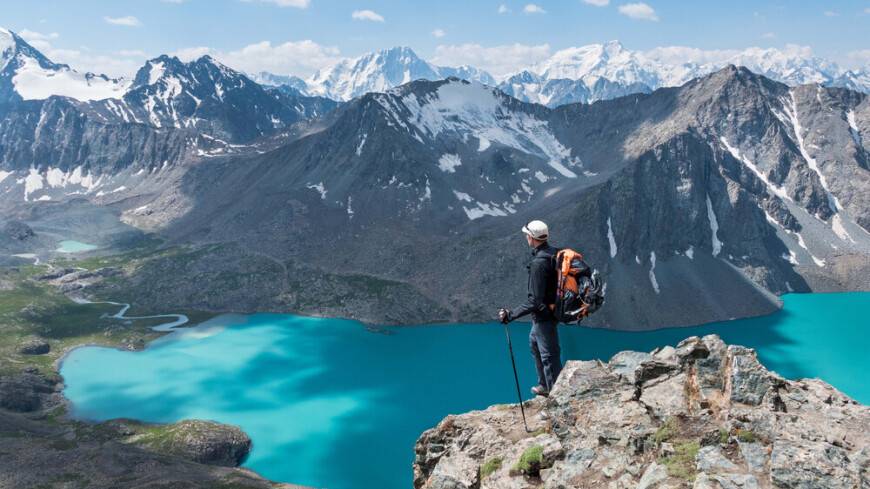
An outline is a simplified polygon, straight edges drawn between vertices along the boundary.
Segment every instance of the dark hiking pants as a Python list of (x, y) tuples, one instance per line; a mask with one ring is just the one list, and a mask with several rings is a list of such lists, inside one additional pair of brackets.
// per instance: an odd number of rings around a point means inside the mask
[(558, 323), (554, 320), (540, 320), (534, 319), (529, 337), (531, 350), (536, 366), (538, 378), (538, 383), (549, 391), (553, 387), (562, 368), (560, 353), (560, 348), (557, 327)]

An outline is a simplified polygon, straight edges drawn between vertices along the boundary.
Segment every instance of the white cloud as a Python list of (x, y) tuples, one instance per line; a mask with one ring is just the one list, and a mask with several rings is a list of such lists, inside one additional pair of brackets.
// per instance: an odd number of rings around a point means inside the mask
[(486, 47), (470, 43), (459, 45), (440, 45), (436, 47), (435, 55), (430, 61), (438, 65), (446, 66), (471, 65), (487, 71), (498, 79), (502, 79), (510, 75), (548, 58), (552, 54), (549, 44), (531, 45), (516, 44)]
[(834, 17), (839, 16), (839, 13), (835, 11), (828, 10), (824, 12), (824, 15), (828, 17)]
[[(270, 3), (280, 7), (289, 7), (305, 9), (310, 5), (310, 0), (257, 0), (255, 0), (263, 3)], [(254, 2), (254, 0), (241, 0), (248, 3)]]
[(18, 35), (22, 38), (29, 44), (38, 50), (43, 51), (51, 49), (51, 45), (50, 41), (58, 38), (59, 34), (55, 32), (46, 34), (26, 29), (24, 29), (18, 32)]
[(870, 7), (866, 7), (868, 8), (865, 8), (863, 12), (865, 13), (863, 14), (870, 14)]
[(584, 3), (595, 6), (600, 7), (604, 7), (608, 5), (609, 5), (609, 0), (583, 0)]
[(377, 13), (371, 10), (357, 10), (352, 13), (352, 18), (356, 20), (370, 21), (379, 22), (384, 22), (384, 17)]
[(618, 9), (620, 13), (628, 17), (639, 20), (658, 21), (659, 19), (654, 9), (646, 3), (639, 2), (637, 3), (630, 3), (618, 6)]
[(443, 38), (446, 34), (446, 32), (442, 29), (436, 29), (432, 31), (432, 35), (437, 38)]
[(236, 50), (228, 51), (223, 51), (205, 47), (189, 47), (171, 53), (184, 61), (189, 61), (208, 54), (231, 68), (249, 73), (255, 73), (263, 71), (279, 74), (291, 74), (302, 77), (309, 76), (319, 69), (329, 66), (341, 59), (339, 48), (323, 46), (311, 40), (287, 42), (275, 45), (268, 41), (264, 41), (248, 45)]
[(132, 27), (136, 27), (141, 25), (139, 19), (134, 16), (115, 17), (103, 16), (104, 21), (110, 24), (124, 26)]
[(775, 33), (771, 32), (767, 32), (763, 34), (762, 35), (761, 37), (765, 39), (772, 39), (776, 37)]
[(58, 63), (68, 64), (74, 69), (81, 72), (91, 72), (115, 77), (132, 75), (142, 64), (146, 55), (140, 51), (119, 51), (113, 55), (95, 54), (85, 47), (74, 49), (57, 48), (51, 43), (61, 37), (57, 32), (43, 33), (22, 28), (17, 34), (51, 60)]
[(850, 62), (849, 64), (854, 68), (866, 67), (870, 68), (870, 49), (865, 49), (861, 50), (857, 50), (849, 52), (847, 56)]
[(511, 10), (507, 5), (503, 4), (501, 4), (500, 6), (499, 4), (498, 10), (497, 10), (499, 14), (506, 14), (511, 12)]
[(524, 6), (523, 11), (528, 14), (541, 14), (546, 13), (546, 10), (545, 10), (540, 6), (536, 4), (531, 3)]

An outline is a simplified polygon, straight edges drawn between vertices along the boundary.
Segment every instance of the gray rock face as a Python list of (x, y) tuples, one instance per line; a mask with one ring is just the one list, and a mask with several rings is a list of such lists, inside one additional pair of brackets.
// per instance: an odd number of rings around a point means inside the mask
[(59, 398), (59, 378), (49, 378), (41, 374), (33, 372), (23, 372), (7, 376), (0, 377), (0, 407), (14, 412), (33, 412), (57, 403)]
[[(870, 408), (860, 405), (820, 380), (785, 380), (761, 366), (750, 349), (725, 345), (717, 336), (695, 337), (648, 354), (657, 361), (672, 361), (675, 368), (648, 379), (637, 375), (647, 361), (635, 352), (619, 352), (608, 364), (597, 361), (568, 361), (548, 399), (538, 398), (525, 403), (533, 434), (525, 433), (516, 405), (505, 405), (449, 417), (420, 436), (415, 448), (415, 488), (503, 488), (508, 487), (587, 488), (665, 488), (692, 487), (696, 489), (805, 488), (861, 488), (865, 482), (870, 442)], [(511, 470), (528, 448), (538, 446), (542, 453), (553, 454), (547, 469), (532, 477)], [(626, 373), (629, 364), (636, 364), (634, 381)]]

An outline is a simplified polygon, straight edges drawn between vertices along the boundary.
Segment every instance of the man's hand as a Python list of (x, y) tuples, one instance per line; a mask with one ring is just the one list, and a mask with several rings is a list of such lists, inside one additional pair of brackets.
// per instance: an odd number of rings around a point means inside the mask
[(511, 311), (509, 309), (501, 308), (503, 309), (499, 309), (498, 314), (499, 321), (504, 324), (511, 322), (513, 318), (512, 315)]

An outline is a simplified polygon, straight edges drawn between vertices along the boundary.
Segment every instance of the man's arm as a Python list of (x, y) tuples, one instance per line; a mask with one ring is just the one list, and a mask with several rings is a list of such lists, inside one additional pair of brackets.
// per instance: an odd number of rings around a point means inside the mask
[(520, 318), (534, 312), (544, 312), (548, 307), (544, 302), (546, 291), (546, 285), (547, 277), (545, 263), (541, 260), (533, 260), (530, 267), (529, 297), (525, 302), (509, 314), (510, 321)]

